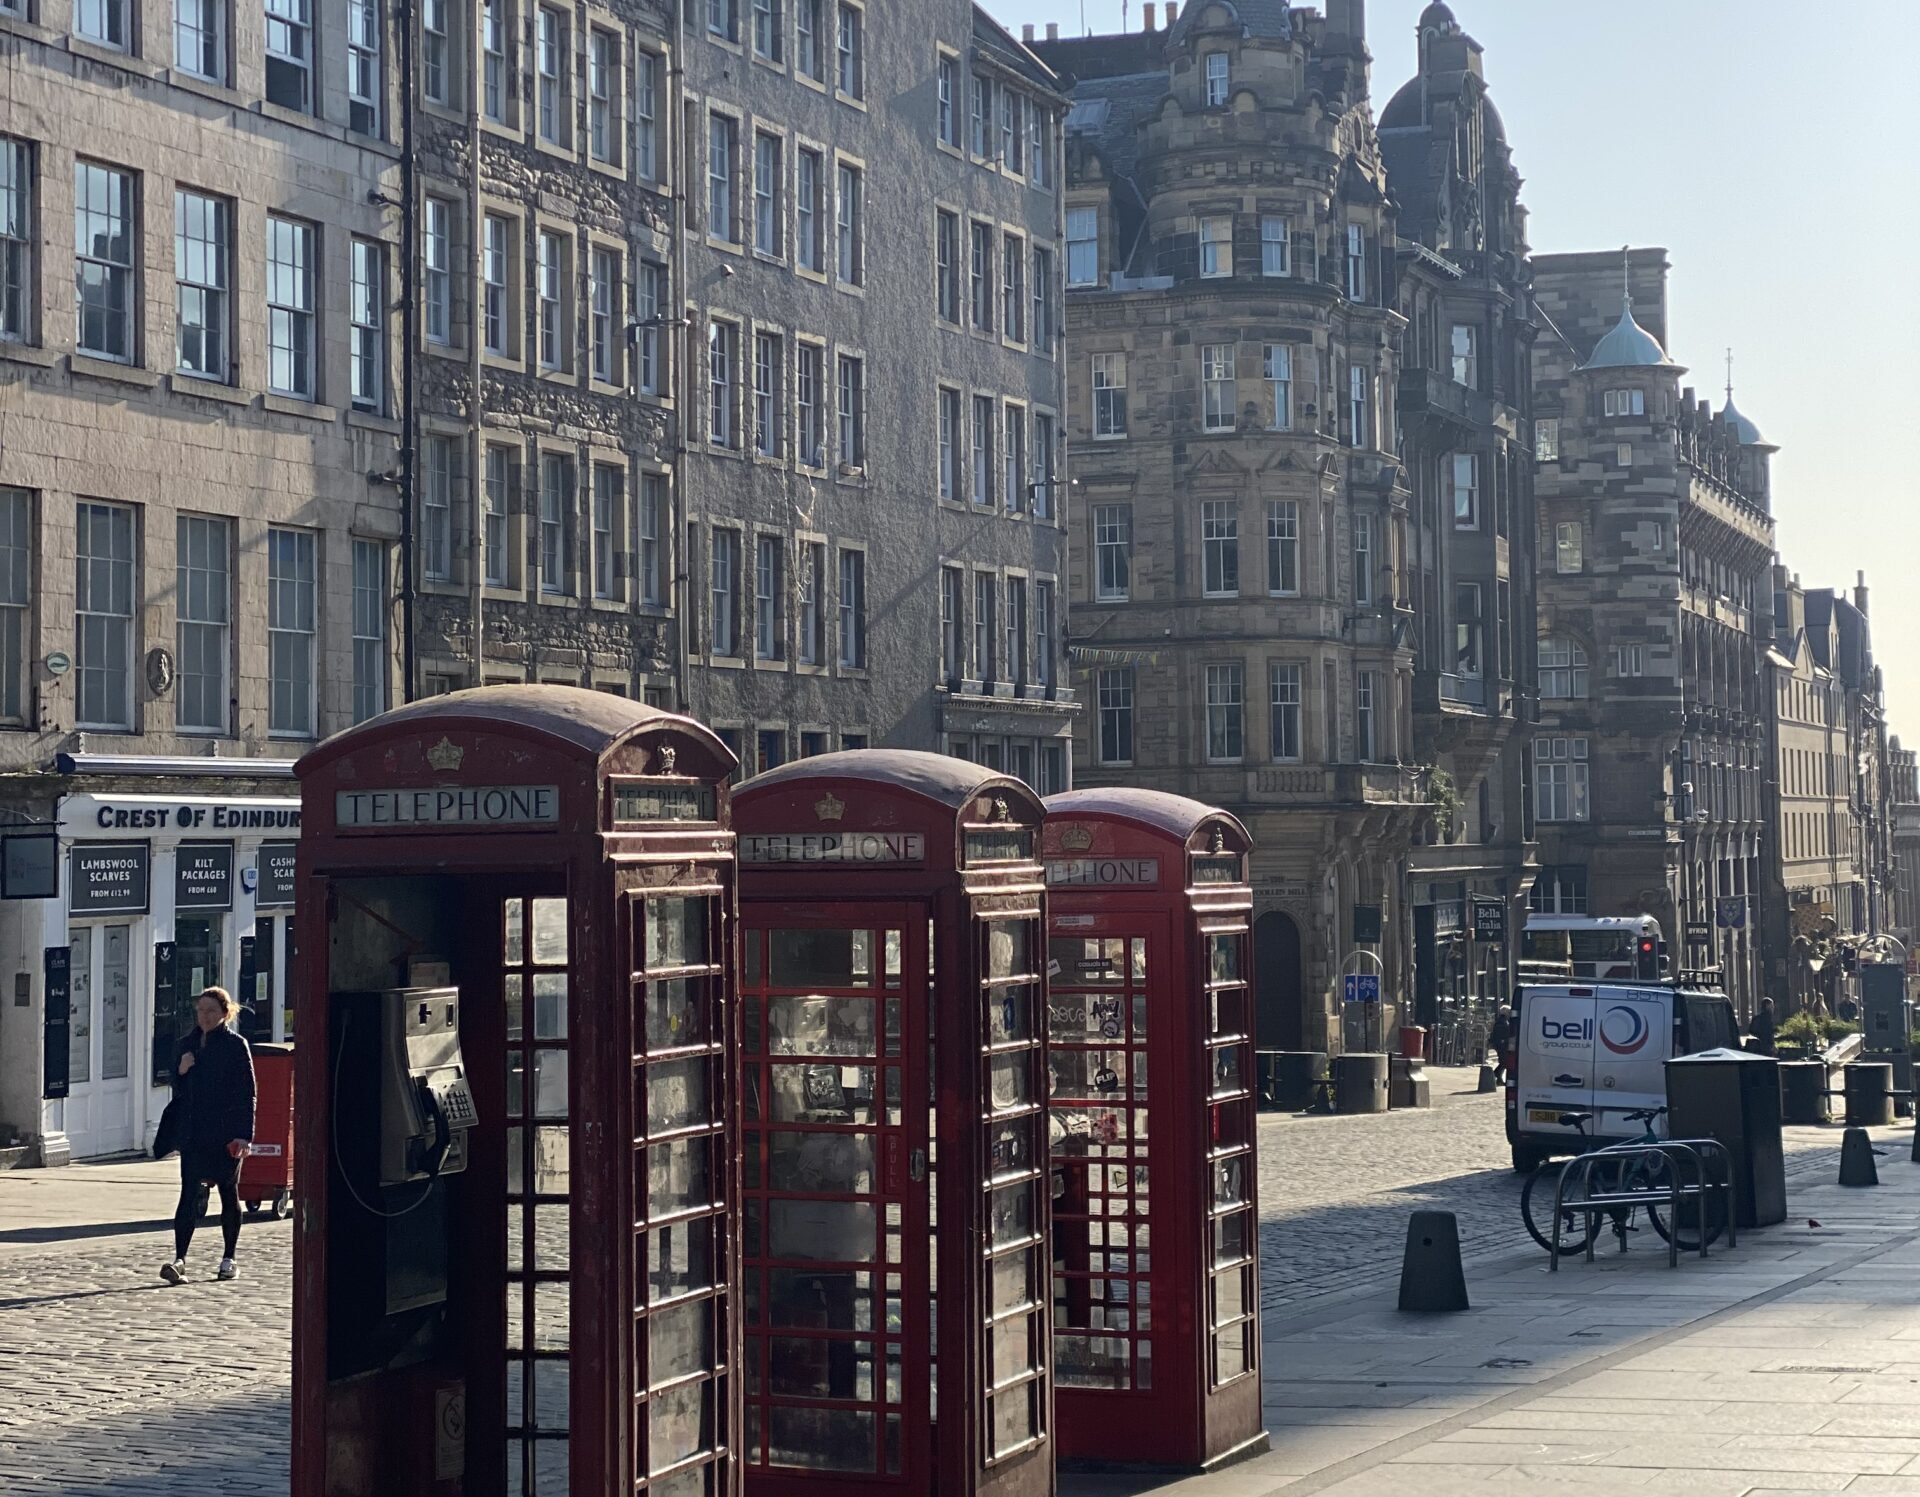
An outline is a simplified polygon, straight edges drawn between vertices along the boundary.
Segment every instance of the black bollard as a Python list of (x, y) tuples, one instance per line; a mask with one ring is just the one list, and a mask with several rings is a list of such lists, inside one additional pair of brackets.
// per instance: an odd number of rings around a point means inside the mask
[(1920, 1163), (1920, 1123), (1916, 1123), (1911, 1158), (1913, 1162)]
[(1479, 1093), (1491, 1093), (1499, 1089), (1496, 1077), (1496, 1069), (1492, 1066), (1483, 1064), (1479, 1069), (1479, 1076), (1477, 1089)]
[(1456, 1312), (1470, 1309), (1461, 1256), (1457, 1222), (1453, 1212), (1415, 1211), (1410, 1220), (1403, 1262), (1398, 1308), (1404, 1312)]
[(1872, 1146), (1865, 1128), (1853, 1127), (1846, 1129), (1843, 1139), (1842, 1156), (1838, 1184), (1855, 1188), (1879, 1185)]

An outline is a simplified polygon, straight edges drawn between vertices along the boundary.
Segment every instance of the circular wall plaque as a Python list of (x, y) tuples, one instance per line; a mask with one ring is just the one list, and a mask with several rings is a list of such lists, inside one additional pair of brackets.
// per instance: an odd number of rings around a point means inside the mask
[(71, 668), (71, 659), (67, 653), (55, 650), (45, 658), (45, 666), (49, 673), (55, 676), (65, 675)]
[(164, 647), (158, 647), (150, 651), (146, 661), (146, 676), (151, 691), (155, 697), (165, 696), (175, 681), (175, 664), (171, 652)]

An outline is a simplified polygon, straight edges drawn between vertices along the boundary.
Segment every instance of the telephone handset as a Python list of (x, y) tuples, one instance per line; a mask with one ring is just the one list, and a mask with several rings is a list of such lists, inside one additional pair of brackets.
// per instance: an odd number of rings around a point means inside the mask
[(380, 1144), (381, 1184), (398, 1185), (464, 1171), (468, 1157), (468, 1135), (478, 1123), (459, 1042), (459, 990), (450, 987), (394, 989), (382, 994), (382, 1084)]

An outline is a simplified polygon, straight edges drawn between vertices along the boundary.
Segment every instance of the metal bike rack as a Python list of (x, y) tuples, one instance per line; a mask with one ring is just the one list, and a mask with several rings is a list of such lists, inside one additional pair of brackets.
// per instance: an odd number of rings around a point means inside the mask
[[(1669, 1212), (1667, 1242), (1670, 1267), (1678, 1267), (1681, 1202), (1697, 1201), (1701, 1214), (1699, 1225), (1699, 1257), (1708, 1257), (1707, 1203), (1715, 1191), (1724, 1196), (1729, 1247), (1737, 1246), (1730, 1152), (1717, 1139), (1692, 1139), (1614, 1145), (1573, 1157), (1563, 1168), (1556, 1184), (1550, 1247), (1550, 1273), (1559, 1271), (1559, 1223), (1565, 1212), (1578, 1212), (1591, 1220), (1603, 1212), (1648, 1206), (1663, 1194), (1656, 1190), (1617, 1191), (1566, 1201), (1569, 1182), (1579, 1178), (1591, 1189), (1591, 1175), (1596, 1163), (1660, 1158), (1669, 1164), (1666, 1195)], [(1722, 1180), (1709, 1180), (1707, 1159), (1717, 1153), (1723, 1165)], [(1598, 1227), (1586, 1234), (1585, 1258), (1592, 1263)], [(1693, 1184), (1687, 1184), (1682, 1175), (1683, 1166), (1691, 1169)]]

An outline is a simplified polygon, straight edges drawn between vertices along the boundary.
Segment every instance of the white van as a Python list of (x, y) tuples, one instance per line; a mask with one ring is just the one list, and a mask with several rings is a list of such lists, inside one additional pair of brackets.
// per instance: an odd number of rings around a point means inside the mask
[(1593, 1114), (1585, 1129), (1588, 1139), (1614, 1143), (1642, 1137), (1642, 1126), (1626, 1121), (1624, 1113), (1666, 1106), (1665, 1061), (1674, 1057), (1739, 1043), (1731, 1001), (1716, 988), (1678, 983), (1582, 984), (1549, 983), (1517, 989), (1506, 1093), (1508, 1135), (1516, 1171), (1529, 1172), (1547, 1157), (1578, 1152), (1584, 1146), (1577, 1130), (1560, 1123), (1562, 1115), (1576, 1112)]

